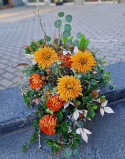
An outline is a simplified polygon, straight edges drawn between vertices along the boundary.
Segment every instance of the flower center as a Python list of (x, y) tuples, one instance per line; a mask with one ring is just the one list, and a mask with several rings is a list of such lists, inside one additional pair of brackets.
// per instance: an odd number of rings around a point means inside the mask
[(43, 53), (43, 57), (46, 61), (47, 60), (49, 59), (51, 55), (50, 52), (47, 52)]
[(73, 89), (73, 84), (71, 83), (67, 83), (66, 85), (67, 89)]
[(84, 65), (86, 63), (86, 59), (81, 58), (80, 61), (81, 65)]

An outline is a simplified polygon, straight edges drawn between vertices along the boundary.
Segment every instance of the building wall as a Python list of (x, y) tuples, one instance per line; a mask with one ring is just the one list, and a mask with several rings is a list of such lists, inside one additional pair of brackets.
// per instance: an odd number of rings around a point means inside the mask
[(125, 3), (125, 0), (120, 0), (120, 3)]
[(13, 4), (14, 7), (23, 5), (23, 0), (12, 0)]

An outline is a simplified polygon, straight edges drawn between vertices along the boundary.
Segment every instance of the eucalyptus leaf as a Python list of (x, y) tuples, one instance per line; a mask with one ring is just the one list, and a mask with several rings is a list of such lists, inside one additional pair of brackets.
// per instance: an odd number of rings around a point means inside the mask
[(82, 36), (83, 35), (79, 32), (78, 34), (77, 32), (77, 38), (81, 38)]
[(72, 154), (72, 150), (70, 148), (66, 148), (65, 150), (64, 148), (64, 156), (67, 158), (71, 157)]
[(67, 24), (64, 25), (64, 30), (72, 31), (71, 30), (71, 25)]
[(71, 43), (75, 46), (78, 46), (79, 45), (79, 41), (77, 40), (75, 40)]
[(58, 15), (59, 17), (63, 17), (64, 16), (64, 12), (59, 12)]
[(67, 47), (71, 44), (72, 44), (72, 40), (70, 40), (68, 39), (65, 44)]
[(80, 150), (79, 149), (75, 149), (73, 153), (75, 157), (79, 157), (80, 153)]
[(65, 18), (65, 19), (69, 24), (72, 20), (72, 16), (71, 15), (67, 15)]
[(49, 41), (51, 41), (51, 37), (47, 36), (46, 35), (46, 40)]
[(56, 28), (60, 28), (62, 25), (62, 21), (60, 20), (56, 20), (54, 24)]
[(71, 36), (71, 35), (70, 31), (67, 30), (63, 32), (63, 36), (67, 38)]

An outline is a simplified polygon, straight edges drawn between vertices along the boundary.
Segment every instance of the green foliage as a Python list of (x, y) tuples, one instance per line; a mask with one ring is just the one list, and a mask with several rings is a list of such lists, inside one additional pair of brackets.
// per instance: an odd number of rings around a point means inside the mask
[(78, 40), (74, 40), (73, 43), (74, 46), (78, 46), (79, 45), (79, 41)]
[(83, 35), (79, 32), (78, 34), (77, 32), (77, 38), (81, 38), (82, 36)]
[(75, 157), (79, 157), (80, 153), (80, 150), (79, 149), (75, 149), (73, 153)]
[(60, 28), (62, 25), (62, 21), (60, 20), (56, 20), (54, 24), (56, 28)]
[(64, 16), (64, 12), (59, 12), (58, 15), (59, 17), (63, 17)]
[(72, 154), (72, 150), (70, 148), (66, 148), (65, 150), (64, 148), (64, 156), (67, 158), (71, 157)]
[(63, 32), (63, 36), (67, 38), (71, 36), (71, 34), (69, 30), (67, 30)]
[(47, 36), (46, 35), (46, 40), (49, 41), (51, 41), (51, 37)]
[(72, 20), (72, 16), (71, 15), (67, 15), (65, 18), (66, 22), (70, 23)]
[(71, 25), (67, 24), (64, 25), (64, 30), (72, 31), (71, 30)]

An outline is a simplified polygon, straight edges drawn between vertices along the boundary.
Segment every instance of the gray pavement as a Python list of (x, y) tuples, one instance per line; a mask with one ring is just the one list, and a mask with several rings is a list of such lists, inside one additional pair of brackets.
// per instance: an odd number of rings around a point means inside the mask
[[(86, 37), (90, 39), (90, 43), (89, 48), (95, 47), (95, 50), (100, 49), (96, 57), (102, 57), (106, 55), (107, 65), (120, 62), (125, 60), (125, 4), (96, 4), (94, 5), (84, 5), (80, 6), (70, 5), (58, 7), (54, 7), (46, 8), (44, 7), (40, 8), (40, 12), (43, 24), (45, 23), (45, 29), (49, 36), (53, 36), (54, 32), (54, 22), (57, 17), (57, 12), (63, 11), (67, 14), (73, 15), (72, 28), (72, 33), (74, 36), (79, 32), (83, 32)], [(15, 82), (18, 80), (17, 76), (17, 72), (18, 68), (14, 69), (11, 68), (12, 62), (14, 66), (21, 62), (26, 62), (24, 54), (24, 49), (19, 59), (18, 54), (21, 46), (25, 44), (30, 44), (31, 38), (32, 38), (36, 41), (44, 37), (37, 18), (34, 15), (32, 10), (36, 11), (36, 7), (19, 7), (17, 8), (13, 8), (4, 10), (0, 10), (0, 90), (16, 86)]]

